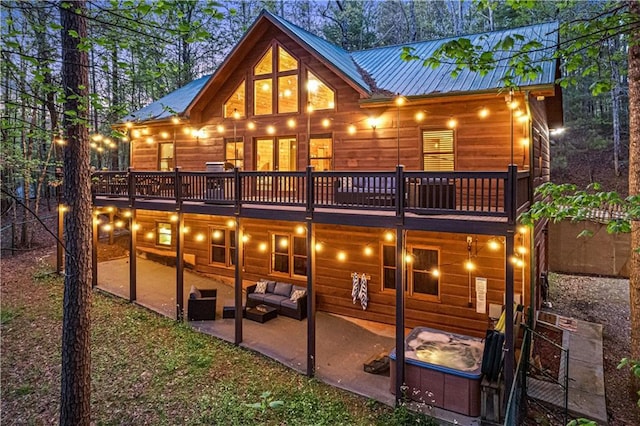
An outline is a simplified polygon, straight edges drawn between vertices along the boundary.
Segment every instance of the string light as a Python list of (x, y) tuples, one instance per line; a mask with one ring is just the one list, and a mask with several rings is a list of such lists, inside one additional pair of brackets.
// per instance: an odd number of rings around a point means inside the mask
[(518, 246), (516, 252), (522, 255), (523, 255), (527, 253), (527, 251), (526, 247), (522, 246)]
[(67, 211), (68, 211), (68, 210), (67, 206), (66, 206), (62, 204), (61, 203), (58, 207), (59, 212), (63, 213)]
[(145, 135), (149, 135), (150, 133), (150, 129), (146, 127), (143, 129), (142, 130), (142, 134)]
[(177, 214), (172, 214), (170, 217), (170, 221), (173, 222), (177, 222), (179, 218)]
[(221, 124), (216, 126), (216, 129), (218, 133), (223, 133), (225, 131), (225, 127)]
[(411, 264), (413, 261), (413, 256), (409, 254), (405, 256), (405, 262), (409, 264)]
[(322, 126), (326, 128), (328, 128), (330, 125), (330, 120), (327, 118), (326, 118), (322, 120)]
[(378, 118), (374, 117), (369, 117), (367, 120), (368, 125), (374, 130), (376, 130), (377, 126), (378, 126), (379, 122)]
[(281, 240), (280, 238), (280, 243), (279, 243), (282, 248), (287, 248), (289, 244), (288, 239), (286, 238), (282, 238)]
[(124, 217), (128, 218), (132, 216), (132, 213), (129, 211), (124, 211), (123, 214)]
[(296, 121), (292, 118), (291, 118), (287, 120), (287, 126), (290, 128), (295, 128), (296, 124)]
[(424, 111), (417, 111), (415, 115), (415, 120), (419, 122), (423, 121), (426, 117), (426, 115)]
[(242, 241), (243, 243), (247, 243), (250, 239), (250, 235), (246, 234), (245, 233), (242, 237)]
[(526, 234), (527, 230), (527, 227), (525, 226), (519, 226), (518, 229), (517, 229), (520, 234)]
[(129, 121), (128, 120), (125, 124), (125, 126), (127, 129), (131, 129), (133, 127), (133, 123)]
[(138, 231), (140, 229), (140, 225), (136, 223), (132, 225), (132, 230), (134, 231)]
[(373, 254), (373, 250), (370, 246), (366, 246), (364, 249), (364, 254), (367, 256), (371, 256)]
[(122, 228), (124, 226), (124, 222), (120, 220), (119, 220), (115, 222), (115, 227), (118, 228)]
[(436, 268), (432, 269), (431, 272), (432, 276), (437, 278), (438, 277), (440, 276), (440, 271)]
[(111, 231), (112, 229), (112, 228), (111, 224), (106, 224), (102, 226), (102, 229), (105, 231)]
[(154, 235), (154, 233), (152, 232), (148, 232), (145, 236), (145, 238), (151, 240), (149, 239), (153, 239)]
[(490, 250), (495, 251), (499, 250), (500, 246), (500, 243), (495, 238), (491, 238), (487, 243)]
[(385, 231), (384, 237), (386, 241), (390, 242), (394, 240), (394, 236), (392, 232), (388, 231), (386, 233)]
[(137, 130), (133, 130), (132, 134), (134, 138), (139, 138), (141, 135), (140, 131), (136, 129)]
[(165, 131), (164, 131), (160, 133), (160, 136), (164, 139), (168, 139), (169, 137), (169, 133)]
[(316, 243), (315, 246), (315, 251), (317, 252), (321, 252), (323, 248), (323, 247), (322, 243)]
[(466, 260), (464, 264), (465, 269), (469, 271), (471, 271), (475, 270), (475, 264), (470, 260)]
[(272, 125), (270, 125), (266, 127), (266, 129), (267, 133), (271, 135), (275, 134), (276, 130), (274, 126)]
[(296, 233), (300, 235), (304, 234), (305, 233), (305, 229), (302, 225), (298, 225), (296, 228)]
[(524, 114), (518, 118), (518, 121), (521, 123), (525, 123), (529, 121), (529, 119), (528, 115)]
[(343, 251), (341, 251), (337, 253), (337, 259), (340, 261), (346, 261), (347, 257), (346, 253)]
[(263, 242), (259, 244), (259, 249), (261, 252), (265, 252), (267, 249), (267, 243)]
[(354, 135), (356, 132), (356, 126), (352, 124), (348, 126), (348, 132), (350, 135)]
[(231, 219), (227, 221), (227, 226), (230, 228), (235, 228), (235, 221)]
[(480, 118), (487, 118), (489, 115), (489, 109), (485, 107), (483, 107), (479, 110), (478, 114)]
[(223, 233), (219, 230), (215, 230), (212, 235), (214, 240), (219, 240), (221, 238), (222, 234)]
[(174, 124), (179, 124), (180, 122), (180, 118), (176, 116), (174, 116), (171, 118), (171, 122)]
[(195, 241), (199, 242), (203, 242), (205, 239), (205, 235), (201, 233), (199, 233), (195, 235)]
[(451, 129), (454, 129), (457, 125), (457, 120), (452, 117), (447, 122), (447, 127)]
[(256, 126), (254, 122), (250, 121), (247, 124), (247, 128), (250, 130), (255, 130)]

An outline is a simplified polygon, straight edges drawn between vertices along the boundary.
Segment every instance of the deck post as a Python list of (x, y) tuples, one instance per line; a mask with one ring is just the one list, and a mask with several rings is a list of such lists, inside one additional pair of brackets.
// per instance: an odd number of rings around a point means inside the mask
[(97, 213), (95, 209), (92, 213), (92, 246), (91, 250), (92, 260), (92, 288), (95, 288), (97, 286), (98, 274), (98, 238), (99, 234)]
[(316, 301), (315, 292), (313, 287), (315, 267), (315, 236), (313, 224), (314, 188), (314, 184), (312, 175), (313, 171), (313, 166), (307, 166), (306, 171), (306, 181), (307, 185), (306, 190), (307, 194), (306, 217), (306, 235), (307, 257), (306, 265), (307, 271), (307, 371), (307, 376), (312, 378), (315, 374), (316, 346)]
[(396, 269), (395, 273), (396, 289), (396, 319), (395, 323), (396, 327), (396, 365), (395, 378), (396, 376), (395, 386), (396, 406), (402, 404), (405, 398), (403, 392), (405, 380), (405, 336), (404, 331), (405, 327), (404, 322), (404, 294), (405, 284), (404, 280), (405, 276), (404, 235), (403, 225), (399, 224), (396, 228)]
[(107, 209), (110, 209), (109, 214), (109, 224), (111, 225), (109, 229), (109, 245), (113, 245), (114, 244), (114, 240), (115, 224), (114, 226), (115, 211), (114, 213), (115, 208), (108, 207), (110, 208)]
[(505, 279), (505, 316), (506, 320), (505, 335), (504, 358), (505, 395), (510, 393), (514, 375), (514, 354), (515, 356), (514, 346), (514, 266), (510, 259), (511, 255), (514, 251), (515, 241), (514, 229), (512, 227), (507, 231), (505, 247), (505, 268), (506, 272)]
[(243, 283), (242, 276), (242, 271), (244, 267), (243, 259), (244, 261), (243, 250), (244, 252), (243, 234), (241, 226), (240, 217), (236, 214), (235, 221), (235, 246), (236, 248), (234, 257), (235, 267), (234, 299), (235, 311), (235, 333), (234, 344), (239, 345), (243, 339), (243, 321), (242, 298)]
[(174, 193), (176, 200), (176, 208), (178, 216), (177, 227), (176, 256), (176, 305), (177, 309), (176, 316), (176, 320), (182, 321), (184, 317), (184, 214), (182, 211), (182, 201), (180, 175), (180, 167), (175, 167)]
[(137, 226), (136, 209), (132, 207), (130, 211), (131, 213), (129, 226), (130, 232), (130, 242), (129, 265), (129, 299), (131, 303), (137, 300), (137, 259), (136, 255), (137, 247)]

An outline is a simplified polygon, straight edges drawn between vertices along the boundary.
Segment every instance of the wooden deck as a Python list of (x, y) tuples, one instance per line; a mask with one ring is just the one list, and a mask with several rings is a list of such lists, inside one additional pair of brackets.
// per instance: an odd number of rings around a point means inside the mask
[(529, 172), (519, 172), (513, 165), (505, 172), (406, 172), (400, 167), (394, 172), (315, 172), (310, 168), (305, 172), (241, 172), (236, 169), (233, 173), (185, 172), (100, 172), (93, 176), (94, 205), (157, 211), (180, 211), (187, 213), (272, 220), (279, 220), (373, 227), (394, 227), (400, 225), (407, 229), (501, 233), (514, 224), (518, 213), (529, 206), (530, 198)]

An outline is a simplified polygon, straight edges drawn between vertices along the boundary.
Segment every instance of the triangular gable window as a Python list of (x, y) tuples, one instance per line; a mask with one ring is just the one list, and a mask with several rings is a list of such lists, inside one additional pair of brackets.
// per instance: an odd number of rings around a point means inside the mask
[(284, 49), (278, 45), (278, 71), (280, 72), (289, 71), (293, 71), (298, 69), (298, 61)]
[(269, 47), (269, 49), (254, 68), (254, 75), (258, 75), (271, 74), (273, 69), (273, 49)]
[(237, 88), (234, 92), (224, 104), (224, 118), (238, 118), (246, 116), (245, 103), (246, 98), (245, 89), (245, 81), (243, 80), (241, 84)]
[(307, 83), (306, 87), (308, 92), (308, 101), (313, 110), (335, 109), (335, 92), (315, 75), (309, 71), (307, 73)]

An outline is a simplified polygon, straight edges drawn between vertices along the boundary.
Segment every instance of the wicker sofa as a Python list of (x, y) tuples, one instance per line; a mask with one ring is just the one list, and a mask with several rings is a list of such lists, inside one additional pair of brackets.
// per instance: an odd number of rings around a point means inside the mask
[[(246, 301), (246, 307), (253, 307), (262, 304), (276, 308), (279, 315), (283, 315), (300, 320), (305, 319), (307, 315), (307, 296), (305, 288), (286, 283), (273, 281), (263, 280), (267, 284), (265, 293), (256, 293), (257, 283), (247, 287), (246, 292), (247, 296)], [(295, 290), (300, 290), (306, 293), (295, 301), (291, 301), (291, 295)]]

